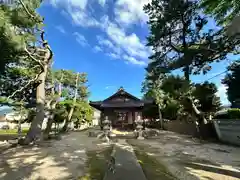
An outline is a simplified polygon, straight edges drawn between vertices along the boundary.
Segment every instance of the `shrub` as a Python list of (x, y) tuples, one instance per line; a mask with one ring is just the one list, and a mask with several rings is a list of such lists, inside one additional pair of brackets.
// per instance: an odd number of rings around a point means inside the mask
[(238, 108), (231, 108), (233, 109), (229, 109), (227, 113), (228, 113), (230, 119), (240, 119), (240, 109)]

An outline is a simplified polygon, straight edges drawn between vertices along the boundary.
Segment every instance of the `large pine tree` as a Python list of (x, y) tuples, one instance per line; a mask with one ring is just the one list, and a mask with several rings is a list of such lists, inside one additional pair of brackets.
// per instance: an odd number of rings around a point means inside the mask
[[(208, 18), (202, 13), (197, 1), (183, 0), (152, 0), (149, 4), (145, 5), (144, 10), (149, 16), (149, 20), (148, 22), (150, 30), (150, 34), (148, 37), (148, 46), (152, 47), (153, 53), (147, 68), (146, 84), (151, 85), (151, 83), (161, 76), (166, 73), (170, 73), (175, 70), (180, 69), (184, 72), (185, 81), (186, 80), (190, 82), (190, 75), (202, 73), (207, 73), (211, 68), (210, 63), (220, 61), (226, 59), (227, 54), (235, 51), (239, 44), (239, 40), (235, 39), (226, 35), (225, 29), (216, 30), (207, 28)], [(193, 114), (197, 117), (196, 126), (199, 132), (199, 124), (203, 122), (207, 123), (203, 113), (199, 110), (195, 104), (195, 98), (193, 95), (194, 86), (192, 84), (187, 91), (181, 95), (182, 102), (189, 107)]]
[(210, 68), (209, 63), (225, 59), (227, 54), (235, 50), (235, 41), (230, 41), (224, 33), (224, 29), (216, 32), (212, 29), (207, 29), (206, 26), (208, 22), (207, 17), (201, 14), (196, 1), (176, 0), (152, 0), (152, 2), (145, 6), (144, 9), (149, 16), (149, 20), (150, 34), (148, 38), (148, 43), (147, 45), (152, 47), (154, 53), (150, 58), (151, 60), (147, 69), (152, 73), (154, 68), (156, 73), (161, 69), (171, 71), (177, 69), (182, 69), (185, 77), (188, 81), (191, 74), (196, 74), (201, 72), (206, 73)]

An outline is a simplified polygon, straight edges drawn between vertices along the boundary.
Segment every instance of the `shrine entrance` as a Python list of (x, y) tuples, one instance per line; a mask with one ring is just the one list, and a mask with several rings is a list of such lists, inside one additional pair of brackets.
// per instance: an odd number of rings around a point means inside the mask
[(120, 88), (116, 93), (106, 99), (102, 101), (94, 102), (90, 102), (90, 105), (97, 109), (101, 110), (101, 122), (107, 116), (110, 121), (113, 128), (128, 129), (134, 129), (135, 125), (135, 121), (139, 115), (142, 119), (142, 111), (145, 105), (153, 103), (151, 102), (145, 101), (138, 98), (132, 95), (127, 92), (122, 88)]
[(125, 111), (115, 111), (116, 117), (116, 119), (113, 124), (113, 127), (117, 128), (126, 129), (130, 128), (130, 126), (129, 125), (133, 123), (131, 122), (130, 124), (129, 119), (130, 119), (129, 116), (129, 112)]

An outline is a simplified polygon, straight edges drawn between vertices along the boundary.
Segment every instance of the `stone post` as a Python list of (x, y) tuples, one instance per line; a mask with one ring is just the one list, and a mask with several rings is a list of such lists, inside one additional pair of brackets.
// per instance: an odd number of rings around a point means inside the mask
[(105, 116), (105, 118), (102, 123), (103, 123), (103, 126), (104, 136), (107, 141), (109, 141), (110, 129), (111, 129), (110, 125), (111, 127), (111, 122), (109, 121), (108, 116)]
[(144, 139), (143, 134), (143, 125), (142, 127), (143, 121), (140, 115), (137, 116), (136, 125), (137, 123), (136, 129), (138, 133), (138, 135), (137, 139)]

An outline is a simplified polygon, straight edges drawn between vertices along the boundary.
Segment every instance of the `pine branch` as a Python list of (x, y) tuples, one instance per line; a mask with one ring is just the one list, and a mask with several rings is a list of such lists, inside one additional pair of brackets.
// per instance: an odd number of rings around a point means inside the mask
[(19, 0), (20, 4), (21, 4), (25, 11), (28, 15), (28, 16), (36, 21), (36, 22), (41, 23), (44, 21), (40, 20), (40, 21), (36, 18), (37, 17), (30, 13), (30, 12), (27, 8), (22, 0)]
[(34, 78), (28, 81), (28, 83), (26, 83), (26, 85), (22, 87), (21, 88), (16, 90), (17, 91), (14, 91), (12, 95), (8, 96), (7, 100), (8, 100), (13, 97), (16, 96), (14, 95), (21, 92), (29, 86), (38, 79), (42, 72), (42, 69), (41, 72), (37, 74)]
[(43, 68), (44, 68), (44, 66), (41, 61), (41, 60), (36, 59), (33, 55), (33, 54), (28, 51), (26, 47), (25, 46), (25, 51), (32, 60), (36, 62)]
[[(22, 92), (23, 91), (29, 86), (33, 83), (37, 81), (39, 78), (39, 77), (44, 70), (44, 66), (41, 61), (41, 60), (36, 59), (27, 49), (26, 47), (25, 50), (29, 57), (36, 62), (42, 67), (40, 72), (32, 79), (28, 81), (25, 85), (25, 86), (22, 87), (13, 92), (13, 94), (8, 97), (7, 100), (8, 100), (13, 97), (18, 93)], [(48, 64), (51, 60), (53, 55), (53, 53), (48, 43), (44, 38), (44, 30), (40, 30), (41, 34), (41, 39), (43, 42), (43, 47), (44, 47), (49, 50), (49, 55), (44, 62)], [(23, 7), (25, 11), (29, 16), (31, 18), (38, 22), (39, 22), (36, 17), (37, 16), (32, 15), (29, 11), (25, 5), (22, 0), (19, 0), (19, 1)], [(43, 21), (40, 21), (40, 23), (43, 23)], [(45, 52), (47, 53), (46, 50)]]

